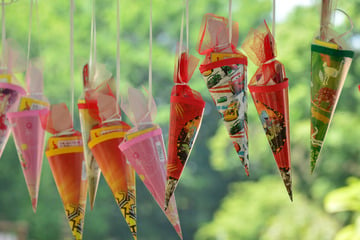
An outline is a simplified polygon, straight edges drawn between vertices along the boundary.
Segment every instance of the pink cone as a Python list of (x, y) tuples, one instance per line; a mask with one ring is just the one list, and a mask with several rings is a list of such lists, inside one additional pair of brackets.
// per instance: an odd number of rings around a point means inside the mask
[(36, 110), (6, 113), (11, 126), (18, 155), (25, 179), (32, 203), (34, 212), (36, 212), (37, 203), (43, 157), (44, 138), (45, 132), (41, 125), (40, 116), (40, 112), (49, 111), (45, 109), (43, 110)]

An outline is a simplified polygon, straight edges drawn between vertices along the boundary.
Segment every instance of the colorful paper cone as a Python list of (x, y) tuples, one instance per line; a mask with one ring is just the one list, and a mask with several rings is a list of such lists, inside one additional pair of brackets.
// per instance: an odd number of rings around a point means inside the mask
[(311, 47), (312, 54), (311, 63), (312, 68), (311, 81), (311, 158), (310, 162), (311, 168), (311, 172), (313, 172), (321, 151), (325, 137), (333, 116), (349, 69), (353, 58), (354, 52), (349, 50), (341, 50), (337, 44), (329, 43), (318, 40), (315, 40), (315, 42)]
[(174, 195), (170, 200), (169, 206), (167, 210), (163, 209), (165, 202), (165, 193), (166, 171), (167, 158), (164, 146), (162, 132), (158, 125), (154, 124), (153, 121), (156, 115), (156, 103), (151, 95), (146, 96), (140, 91), (133, 88), (128, 88), (128, 101), (126, 104), (123, 100), (121, 107), (134, 125), (132, 129), (127, 132), (125, 140), (120, 146), (120, 149), (124, 151), (128, 160), (144, 183), (175, 229), (179, 237), (182, 239), (182, 233), (176, 206)]
[(92, 129), (89, 143), (88, 144), (103, 174), (105, 179), (113, 193), (116, 201), (129, 227), (134, 239), (137, 239), (136, 214), (135, 176), (134, 170), (131, 167), (126, 161), (125, 157), (118, 147), (121, 142), (122, 142), (126, 132), (130, 129), (130, 126), (123, 122), (113, 122), (113, 125), (96, 128)]
[(88, 142), (90, 137), (90, 133), (91, 129), (99, 123), (99, 121), (91, 116), (91, 111), (96, 109), (96, 107), (90, 104), (85, 102), (85, 100), (79, 100), (78, 104), (79, 116), (81, 126), (81, 130), (83, 139), (84, 154), (86, 165), (89, 193), (90, 206), (92, 210), (93, 209), (97, 191), (100, 178), (100, 174), (101, 172), (99, 167), (91, 151), (88, 146)]
[[(119, 145), (120, 149), (124, 154), (131, 165), (135, 170), (158, 204), (162, 210), (166, 202), (164, 200), (165, 193), (166, 171), (165, 172), (166, 160), (166, 156), (161, 128), (155, 126), (133, 133), (127, 134), (126, 137), (127, 140)], [(181, 239), (182, 239), (182, 234), (174, 194), (170, 200), (169, 207), (163, 211), (167, 217)]]
[(44, 114), (49, 110), (45, 109), (42, 110), (36, 110), (17, 112), (7, 113), (7, 117), (11, 126), (14, 139), (18, 155), (32, 203), (33, 211), (36, 212), (41, 174), (44, 146), (44, 140), (45, 131), (41, 125), (40, 114)]
[[(245, 169), (247, 175), (249, 175), (248, 141), (247, 128), (247, 98), (246, 94), (247, 78), (247, 58), (236, 49), (238, 38), (238, 25), (235, 21), (230, 25), (227, 19), (222, 17), (216, 16), (212, 14), (205, 14), (203, 24), (200, 32), (199, 53), (207, 56), (199, 69), (202, 74), (219, 113), (221, 116), (238, 155)], [(229, 42), (229, 29), (232, 25), (232, 38)]]
[[(1, 157), (7, 142), (10, 135), (10, 129), (8, 121), (6, 114), (8, 112), (13, 112), (17, 110), (19, 102), (21, 96), (25, 95), (25, 90), (21, 87), (17, 85), (9, 83), (0, 82), (0, 155)], [(0, 79), (5, 78), (11, 79), (10, 75), (0, 75)]]
[(282, 178), (290, 198), (292, 201), (292, 184), (290, 168), (291, 165), (290, 160), (290, 145), (289, 122), (288, 88), (288, 81), (287, 80), (278, 84), (267, 86), (263, 86), (249, 85), (249, 88), (267, 138), (269, 143)]
[(180, 178), (186, 163), (189, 157), (201, 125), (205, 104), (200, 93), (191, 89), (187, 83), (190, 79), (197, 65), (199, 60), (193, 56), (183, 52), (177, 58), (174, 74), (174, 79), (175, 85), (172, 90), (170, 102), (170, 120), (169, 135), (168, 154), (167, 177), (165, 207), (166, 208)]
[(87, 187), (86, 172), (81, 135), (78, 133), (74, 136), (51, 137), (48, 141), (46, 154), (55, 180), (56, 185), (60, 194), (74, 239), (78, 240), (82, 239), (83, 228), (86, 205)]
[(259, 67), (250, 81), (249, 88), (261, 122), (276, 162), (291, 201), (293, 199), (292, 190), (291, 167), (289, 121), (288, 79), (286, 77), (284, 66), (279, 61), (275, 60), (277, 54), (275, 40), (270, 31), (265, 21), (264, 23), (254, 30), (249, 33), (242, 46), (243, 50), (247, 53), (250, 59)]

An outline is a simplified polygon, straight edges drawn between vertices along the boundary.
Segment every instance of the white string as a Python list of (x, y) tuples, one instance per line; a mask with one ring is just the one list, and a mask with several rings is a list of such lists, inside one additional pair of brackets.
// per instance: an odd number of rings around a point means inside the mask
[(95, 7), (95, 0), (92, 0), (92, 10), (91, 25), (90, 50), (89, 69), (90, 73), (88, 78), (93, 79), (95, 74), (96, 56), (96, 26)]
[(275, 33), (276, 17), (276, 0), (273, 0), (273, 11), (272, 15), (273, 13), (272, 19), (273, 17), (272, 32), (273, 37), (275, 40)]
[[(186, 46), (187, 56), (189, 53), (189, 0), (186, 0)], [(183, 29), (183, 26), (182, 27)]]
[(4, 69), (7, 69), (6, 62), (5, 43), (6, 45), (6, 34), (5, 17), (5, 0), (2, 0), (2, 64)]
[(152, 33), (152, 0), (150, 0), (150, 11), (149, 28), (149, 100), (148, 105), (149, 111), (150, 111), (152, 103), (152, 36), (153, 38)]
[(74, 69), (74, 0), (70, 0), (70, 74), (71, 94), (71, 103), (70, 110), (72, 118), (72, 121), (74, 121), (74, 97), (75, 94), (74, 93)]
[(229, 0), (229, 25), (228, 23), (229, 27), (229, 43), (231, 47), (232, 39), (232, 0)]
[(28, 41), (28, 46), (27, 46), (28, 48), (27, 55), (26, 68), (28, 69), (30, 61), (30, 52), (31, 44), (32, 28), (32, 23), (33, 7), (33, 0), (30, 0), (30, 7), (29, 20), (29, 24)]
[(351, 32), (352, 32), (354, 25), (353, 21), (349, 15), (344, 11), (340, 9), (335, 9), (338, 11), (342, 13), (347, 17), (349, 21), (351, 26), (349, 30), (343, 33), (336, 37), (338, 39), (342, 38)]
[(74, 121), (74, 77), (74, 0), (70, 0), (70, 74), (71, 94), (71, 103), (70, 110), (72, 118), (72, 121)]
[[(116, 63), (116, 101), (118, 104), (120, 92), (119, 94), (120, 88), (120, 0), (118, 0), (117, 3), (117, 44)], [(117, 114), (119, 110), (117, 107)]]

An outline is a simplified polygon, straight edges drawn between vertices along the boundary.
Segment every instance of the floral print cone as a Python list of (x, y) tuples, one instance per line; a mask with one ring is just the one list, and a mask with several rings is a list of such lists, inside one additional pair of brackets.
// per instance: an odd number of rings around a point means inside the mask
[(134, 239), (137, 239), (136, 218), (136, 206), (135, 183), (135, 175), (134, 171), (126, 161), (125, 157), (118, 147), (121, 142), (122, 142), (126, 132), (130, 129), (130, 126), (123, 122), (114, 122), (110, 125), (105, 125), (93, 128), (91, 131), (89, 146), (103, 174), (106, 181), (113, 193), (115, 199), (129, 227)]
[(27, 186), (32, 204), (33, 210), (35, 213), (37, 206), (39, 189), (43, 157), (45, 135), (45, 131), (42, 126), (40, 119), (40, 114), (46, 114), (47, 108), (42, 110), (37, 110), (17, 112), (7, 113), (7, 115), (12, 131), (18, 155)]
[(315, 171), (314, 170), (322, 148), (324, 140), (333, 116), (349, 69), (353, 58), (354, 52), (349, 50), (341, 50), (337, 44), (324, 42), (319, 40), (315, 40), (311, 47), (311, 65), (312, 67), (311, 80), (311, 157), (310, 162), (311, 172)]
[[(245, 169), (247, 175), (249, 175), (248, 140), (247, 127), (247, 98), (246, 94), (247, 82), (247, 58), (236, 49), (238, 38), (238, 24), (234, 21), (231, 25), (226, 18), (221, 17), (211, 14), (205, 14), (202, 27), (200, 31), (200, 38), (198, 50), (200, 54), (205, 55), (205, 59), (199, 68), (218, 111), (228, 132), (237, 153)], [(229, 31), (230, 25), (232, 28), (232, 38), (229, 42)]]
[(51, 170), (55, 180), (56, 185), (64, 206), (65, 210), (74, 239), (78, 240), (82, 239), (84, 219), (85, 215), (87, 191), (87, 187), (86, 170), (83, 150), (81, 133), (76, 131), (72, 127), (72, 122), (70, 114), (65, 104), (59, 104), (55, 105), (51, 105), (47, 119), (46, 130), (56, 135), (49, 138), (45, 152), (48, 159)]
[(265, 21), (264, 24), (248, 34), (242, 47), (249, 57), (259, 68), (251, 79), (249, 85), (249, 89), (256, 107), (259, 117), (267, 138), (285, 186), (289, 196), (292, 202), (293, 197), (292, 192), (291, 166), (290, 145), (290, 136), (288, 86), (288, 79), (286, 78), (284, 66), (279, 61), (275, 60), (276, 56), (276, 48), (275, 41)]
[(174, 74), (174, 81), (176, 85), (173, 88), (170, 101), (170, 119), (168, 153), (167, 176), (165, 207), (166, 208), (181, 176), (182, 172), (189, 157), (201, 125), (205, 104), (199, 92), (192, 90), (187, 84), (191, 77), (198, 63), (198, 59), (193, 56), (188, 56), (187, 52), (182, 52), (177, 58)]

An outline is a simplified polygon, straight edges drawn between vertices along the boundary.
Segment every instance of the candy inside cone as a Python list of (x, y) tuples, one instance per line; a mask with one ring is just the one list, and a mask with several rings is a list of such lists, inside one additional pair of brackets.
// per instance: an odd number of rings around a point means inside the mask
[(89, 144), (89, 146), (102, 172), (105, 179), (113, 193), (116, 201), (129, 227), (134, 239), (136, 239), (137, 230), (136, 225), (136, 201), (135, 188), (134, 171), (129, 164), (127, 164), (125, 157), (118, 147), (121, 142), (122, 142), (126, 132), (130, 129), (130, 126), (123, 122), (117, 122), (119, 123), (113, 122), (113, 125), (106, 126), (92, 129)]
[(33, 211), (36, 212), (42, 165), (43, 158), (44, 138), (45, 133), (40, 120), (40, 114), (43, 114), (49, 110), (45, 109), (43, 110), (35, 110), (19, 112), (7, 113), (7, 116), (12, 127), (12, 131), (18, 155), (25, 179), (32, 203)]

